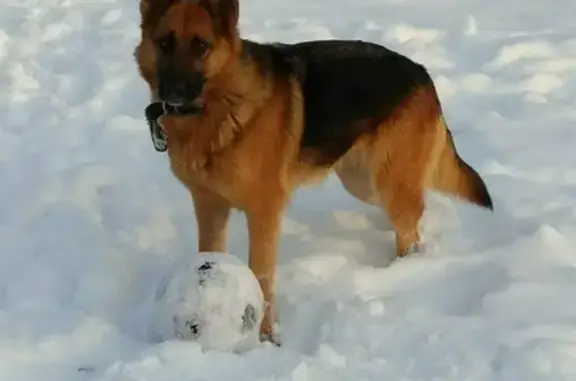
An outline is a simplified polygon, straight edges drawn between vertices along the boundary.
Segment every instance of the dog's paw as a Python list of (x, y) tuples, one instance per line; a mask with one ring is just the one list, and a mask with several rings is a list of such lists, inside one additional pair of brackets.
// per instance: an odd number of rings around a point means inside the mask
[(272, 344), (277, 347), (281, 347), (282, 343), (280, 339), (276, 334), (272, 333), (260, 333), (260, 341), (264, 343), (268, 342)]

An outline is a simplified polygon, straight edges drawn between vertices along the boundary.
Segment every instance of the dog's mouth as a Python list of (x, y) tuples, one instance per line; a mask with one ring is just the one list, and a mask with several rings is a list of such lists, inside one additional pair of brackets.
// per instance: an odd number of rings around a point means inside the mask
[(162, 101), (167, 105), (173, 107), (180, 107), (185, 105), (186, 104), (185, 102), (175, 101)]
[(162, 102), (164, 114), (162, 115), (181, 116), (189, 116), (196, 115), (202, 112), (204, 108), (204, 103), (200, 100), (195, 100), (197, 101), (187, 103), (181, 102)]
[(173, 109), (184, 109), (184, 110), (196, 108), (197, 109), (201, 109), (203, 106), (203, 101), (199, 99), (191, 102), (177, 101), (160, 101), (170, 108)]

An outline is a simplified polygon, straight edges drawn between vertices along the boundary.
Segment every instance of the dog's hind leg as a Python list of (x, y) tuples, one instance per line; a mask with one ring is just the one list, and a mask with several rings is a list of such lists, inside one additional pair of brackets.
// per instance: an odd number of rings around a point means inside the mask
[(405, 256), (419, 242), (419, 235), (416, 227), (424, 211), (423, 180), (423, 173), (415, 168), (406, 168), (406, 158), (398, 155), (390, 161), (381, 161), (376, 164), (374, 170), (370, 172), (368, 163), (362, 163), (357, 160), (358, 156), (350, 155), (341, 161), (335, 169), (336, 173), (347, 192), (357, 199), (365, 203), (381, 208), (387, 215), (396, 233), (397, 256)]
[(420, 236), (418, 230), (418, 224), (424, 212), (424, 193), (421, 181), (418, 177), (418, 173), (405, 173), (401, 174), (392, 167), (385, 167), (377, 174), (376, 185), (380, 194), (381, 204), (382, 209), (388, 215), (396, 234), (396, 254), (401, 257), (417, 250), (420, 242)]

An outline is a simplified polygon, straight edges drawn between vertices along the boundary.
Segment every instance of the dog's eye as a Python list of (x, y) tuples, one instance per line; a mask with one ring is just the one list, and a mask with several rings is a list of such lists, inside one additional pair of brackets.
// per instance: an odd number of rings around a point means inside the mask
[(161, 50), (165, 53), (169, 53), (169, 52), (173, 51), (175, 44), (175, 40), (174, 36), (170, 34), (170, 35), (164, 37), (158, 40), (158, 45)]
[(190, 48), (192, 53), (197, 56), (202, 56), (206, 55), (206, 54), (210, 48), (210, 44), (205, 40), (199, 37), (195, 37), (191, 42)]

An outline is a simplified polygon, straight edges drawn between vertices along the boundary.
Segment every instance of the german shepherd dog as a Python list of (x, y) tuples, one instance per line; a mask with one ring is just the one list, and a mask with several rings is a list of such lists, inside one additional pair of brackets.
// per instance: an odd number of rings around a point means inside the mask
[(404, 56), (373, 43), (341, 40), (313, 41), (291, 44), (263, 44), (241, 38), (238, 31), (239, 5), (237, 0), (140, 0), (141, 38), (134, 53), (140, 74), (149, 87), (152, 102), (147, 111), (156, 150), (166, 151), (173, 174), (190, 192), (197, 222), (200, 252), (225, 252), (228, 220), (232, 208), (242, 211), (246, 216), (249, 235), (249, 266), (259, 280), (266, 304), (265, 313), (260, 329), (261, 339), (279, 343), (275, 334), (274, 281), (282, 216), (295, 190), (301, 185), (322, 181), (334, 170), (348, 192), (363, 202), (377, 206), (388, 215), (395, 232), (396, 255), (402, 256), (417, 250), (420, 239), (417, 225), (424, 212), (424, 190), (436, 190), (493, 211), (492, 199), (482, 178), (458, 154), (442, 113), (440, 102), (431, 77), (424, 67)]

